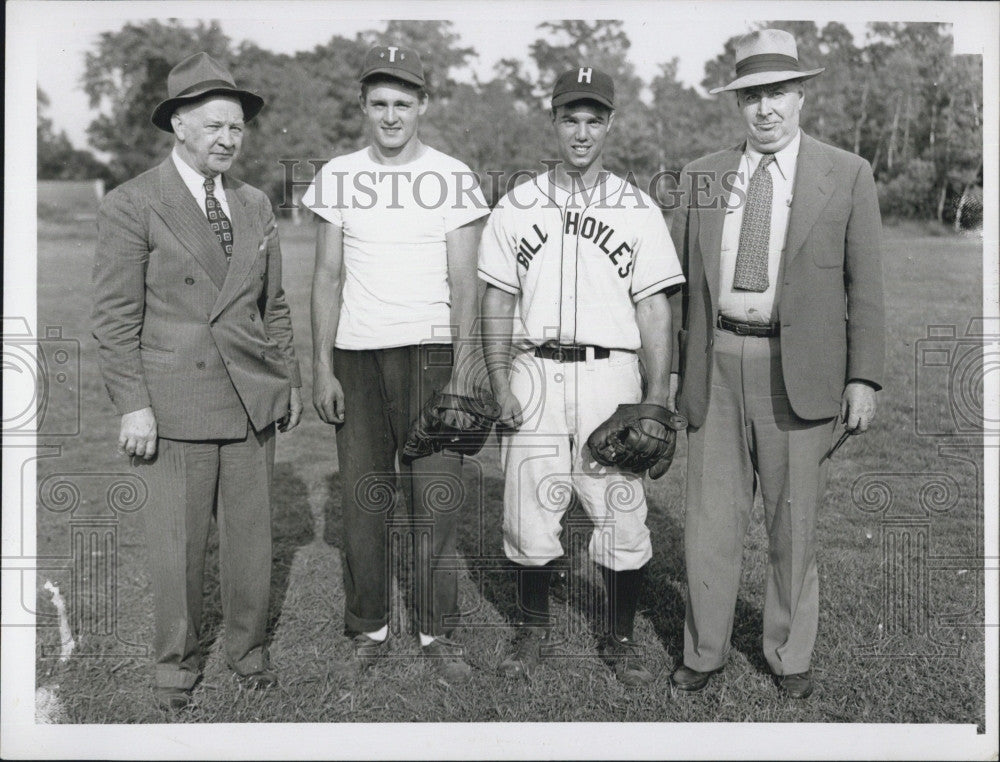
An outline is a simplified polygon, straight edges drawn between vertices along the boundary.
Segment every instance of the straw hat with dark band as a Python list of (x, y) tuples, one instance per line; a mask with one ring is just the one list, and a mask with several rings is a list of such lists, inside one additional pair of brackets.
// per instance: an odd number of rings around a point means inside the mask
[(202, 52), (193, 55), (176, 65), (170, 72), (167, 79), (168, 98), (158, 105), (151, 116), (152, 123), (162, 131), (173, 132), (170, 121), (173, 113), (179, 106), (196, 101), (211, 95), (225, 95), (239, 99), (242, 105), (245, 121), (249, 122), (259, 113), (265, 101), (258, 95), (236, 87), (233, 77), (227, 69), (206, 53)]
[(824, 69), (803, 70), (800, 65), (795, 38), (788, 32), (777, 29), (763, 29), (749, 34), (737, 41), (735, 48), (735, 61), (736, 79), (725, 86), (710, 90), (711, 94), (742, 89), (792, 80), (804, 80), (820, 74)]

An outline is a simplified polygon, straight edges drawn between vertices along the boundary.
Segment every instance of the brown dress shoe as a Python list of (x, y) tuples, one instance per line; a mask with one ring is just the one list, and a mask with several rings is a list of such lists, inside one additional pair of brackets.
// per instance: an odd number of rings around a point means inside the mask
[(778, 684), (781, 690), (785, 692), (789, 698), (798, 699), (806, 699), (812, 694), (814, 687), (811, 672), (807, 670), (806, 672), (781, 676), (778, 679)]
[(236, 677), (238, 681), (245, 687), (252, 690), (265, 690), (274, 686), (279, 682), (277, 676), (272, 670), (261, 670), (256, 672), (244, 674), (237, 673)]
[(173, 712), (183, 710), (192, 704), (192, 695), (189, 689), (166, 687), (156, 687), (155, 694), (157, 706), (161, 709)]
[(671, 676), (671, 682), (680, 690), (690, 692), (696, 692), (701, 690), (706, 687), (712, 675), (721, 672), (721, 668), (704, 672), (695, 670), (682, 664)]

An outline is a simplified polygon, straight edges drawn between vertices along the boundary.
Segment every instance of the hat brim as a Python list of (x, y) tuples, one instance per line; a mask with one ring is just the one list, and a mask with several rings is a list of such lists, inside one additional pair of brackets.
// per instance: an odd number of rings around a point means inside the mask
[(741, 77), (731, 82), (727, 85), (709, 90), (709, 94), (716, 94), (727, 91), (732, 91), (793, 80), (804, 80), (814, 77), (823, 72), (825, 67), (813, 70), (803, 71), (794, 71), (790, 70), (780, 71), (758, 72)]
[(179, 106), (200, 100), (212, 95), (223, 95), (236, 98), (241, 101), (244, 121), (249, 122), (258, 115), (264, 105), (264, 100), (259, 96), (248, 91), (236, 89), (214, 87), (180, 97), (168, 98), (158, 105), (151, 116), (151, 122), (158, 128), (166, 132), (173, 132), (171, 121), (172, 114)]
[(571, 102), (587, 100), (593, 101), (613, 110), (614, 108), (613, 102), (609, 99), (592, 91), (571, 91), (562, 93), (552, 98), (551, 105), (553, 109)]
[(418, 75), (396, 68), (377, 68), (364, 72), (359, 78), (359, 82), (363, 83), (368, 79), (377, 75), (382, 75), (391, 77), (407, 83), (421, 87), (426, 87), (426, 80)]

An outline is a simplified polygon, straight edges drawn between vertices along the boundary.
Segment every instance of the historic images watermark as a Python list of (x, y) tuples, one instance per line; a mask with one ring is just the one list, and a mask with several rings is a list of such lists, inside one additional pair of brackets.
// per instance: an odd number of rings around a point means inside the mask
[[(984, 558), (983, 444), (997, 448), (1000, 422), (989, 415), (984, 395), (988, 375), (1000, 371), (1000, 329), (986, 318), (972, 318), (963, 330), (954, 325), (928, 325), (926, 337), (915, 341), (914, 430), (921, 443), (934, 450), (947, 470), (912, 472), (877, 472), (860, 475), (852, 484), (852, 498), (856, 510), (878, 519), (880, 566), (877, 639), (855, 646), (854, 653), (861, 657), (904, 658), (915, 656), (959, 657), (960, 643), (945, 638), (946, 630), (985, 627), (984, 574), (997, 572), (998, 560)], [(941, 611), (933, 606), (933, 578), (945, 572), (972, 576), (976, 602), (968, 611)], [(935, 524), (950, 516), (971, 516), (976, 523), (970, 553), (943, 553), (935, 549)]]
[(42, 438), (74, 436), (80, 433), (80, 390), (81, 374), (79, 341), (63, 336), (63, 326), (47, 326), (39, 338), (32, 335), (27, 319), (20, 317), (3, 317), (2, 352), (5, 389), (2, 420), (4, 437), (27, 436)]
[[(37, 506), (29, 504), (28, 464), (61, 454), (63, 440), (81, 434), (81, 370), (79, 341), (64, 334), (64, 326), (47, 326), (38, 338), (32, 335), (25, 317), (3, 318), (3, 364), (5, 375), (3, 426), (5, 457), (17, 462), (21, 501), (17, 517), (20, 542), (7, 548), (3, 558), (4, 582), (18, 585), (25, 620), (4, 623), (13, 626), (34, 626), (59, 630), (58, 645), (42, 644), (42, 657), (145, 655), (146, 647), (128, 641), (119, 633), (119, 515), (140, 510), (148, 493), (140, 477), (129, 473), (52, 473), (37, 483)], [(58, 555), (39, 555), (29, 551), (25, 538), (37, 517), (34, 509), (69, 516), (67, 551)], [(59, 577), (64, 583), (63, 590), (46, 578), (43, 588), (51, 597), (54, 610), (34, 610), (35, 591), (25, 589), (26, 572)], [(100, 500), (85, 500), (84, 495), (101, 494)]]
[[(511, 191), (526, 182), (535, 181), (544, 189), (553, 185), (553, 171), (563, 163), (558, 160), (541, 160), (537, 169), (440, 172), (432, 170), (417, 172), (395, 169), (350, 171), (322, 169), (327, 161), (318, 159), (281, 159), (284, 196), (277, 209), (290, 210), (300, 208), (301, 190), (314, 185), (314, 197), (307, 209), (404, 209), (401, 198), (412, 199), (422, 209), (490, 209), (475, 192), (480, 189), (488, 200), (506, 196), (510, 205), (519, 210), (538, 208), (561, 209), (555, 187), (540, 201), (536, 196), (524, 201)], [(701, 209), (739, 208), (745, 203), (744, 176), (736, 169), (722, 173), (711, 171), (693, 171), (686, 174), (690, 184), (690, 198), (686, 199), (682, 189), (683, 173), (678, 170), (660, 170), (644, 181), (629, 170), (621, 183), (584, 183), (578, 170), (568, 169), (566, 173), (576, 205), (601, 209), (625, 207), (644, 209), (656, 205), (664, 212), (675, 211), (689, 205)], [(310, 166), (314, 174), (306, 179), (299, 174), (307, 171)]]

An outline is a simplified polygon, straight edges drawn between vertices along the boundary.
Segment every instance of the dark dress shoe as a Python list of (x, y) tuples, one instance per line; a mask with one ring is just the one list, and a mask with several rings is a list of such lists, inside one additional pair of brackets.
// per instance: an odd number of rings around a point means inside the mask
[(680, 690), (691, 692), (696, 692), (702, 690), (708, 683), (712, 675), (721, 672), (721, 668), (704, 672), (695, 670), (683, 665), (682, 664), (671, 676), (671, 682)]
[(779, 687), (791, 698), (796, 699), (803, 699), (807, 698), (813, 693), (814, 685), (810, 670), (802, 673), (782, 676), (778, 678)]
[(158, 707), (164, 710), (171, 711), (179, 711), (188, 707), (192, 702), (191, 690), (187, 689), (167, 687), (156, 687), (155, 692), (156, 702)]
[(261, 670), (256, 672), (236, 675), (238, 681), (245, 687), (251, 690), (265, 690), (278, 684), (276, 673), (270, 670)]

